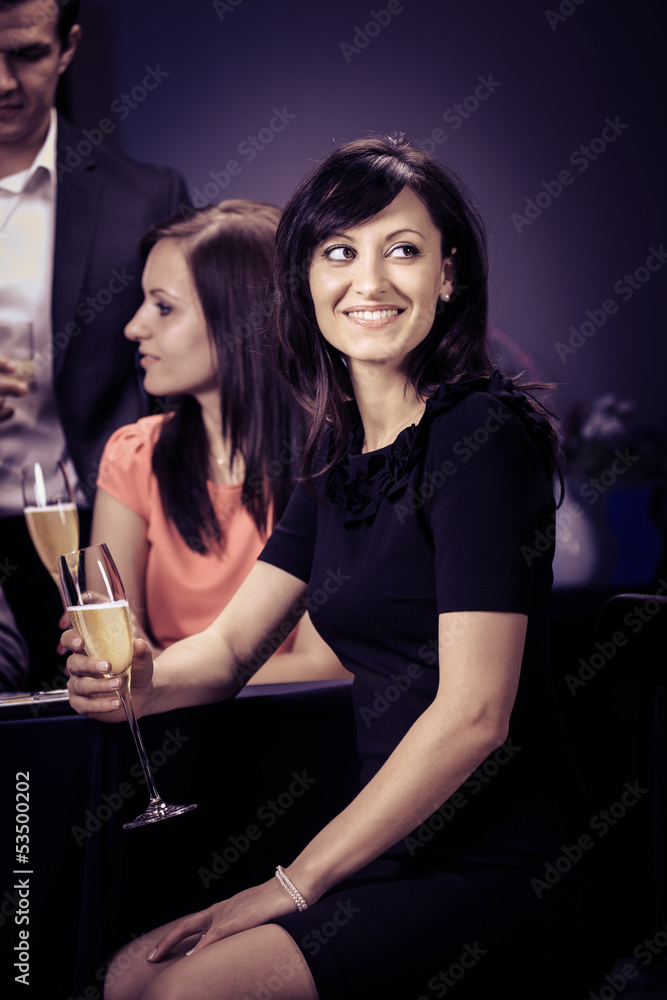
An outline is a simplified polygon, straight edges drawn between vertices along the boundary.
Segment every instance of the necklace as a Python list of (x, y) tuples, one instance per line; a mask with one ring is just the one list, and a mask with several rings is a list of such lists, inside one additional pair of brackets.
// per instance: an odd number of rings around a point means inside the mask
[(378, 446), (374, 448), (369, 448), (365, 434), (361, 449), (361, 453), (367, 453), (371, 451), (379, 450), (383, 447), (386, 447), (397, 439), (398, 435), (406, 429), (414, 424), (418, 423), (423, 415), (425, 408), (425, 404), (420, 403), (419, 410), (415, 411), (412, 418), (407, 418), (399, 423), (397, 430), (388, 434), (381, 436), (388, 439), (387, 444)]
[(211, 461), (220, 471), (221, 479), (215, 480), (224, 484), (222, 485), (237, 486), (242, 485), (244, 478), (244, 464), (239, 465), (238, 456), (234, 461), (232, 469), (229, 465), (229, 458), (226, 454), (218, 458), (211, 452)]

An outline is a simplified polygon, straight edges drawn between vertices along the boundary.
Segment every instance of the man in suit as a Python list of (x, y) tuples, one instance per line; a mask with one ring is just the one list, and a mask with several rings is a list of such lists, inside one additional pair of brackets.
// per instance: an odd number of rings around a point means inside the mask
[(0, 584), (0, 690), (23, 690), (27, 679), (28, 659), (28, 650), (24, 638), (18, 631), (12, 614), (7, 604), (3, 589)]
[[(85, 500), (91, 506), (100, 455), (110, 432), (146, 413), (146, 400), (136, 368), (134, 345), (125, 339), (122, 331), (142, 301), (140, 239), (149, 228), (186, 205), (184, 181), (174, 170), (135, 163), (111, 149), (101, 128), (79, 131), (54, 111), (56, 86), (72, 59), (81, 36), (77, 0), (0, 0), (0, 325), (27, 321), (33, 324), (37, 364), (36, 392), (13, 376), (13, 367), (0, 342), (0, 555), (5, 591), (19, 626), (31, 644), (31, 683), (54, 671), (58, 609), (56, 589), (37, 559), (23, 523), (19, 468), (33, 462), (65, 461)], [(54, 620), (49, 635), (39, 623)], [(86, 540), (87, 518), (83, 513), (82, 538)], [(52, 597), (49, 612), (43, 602)]]

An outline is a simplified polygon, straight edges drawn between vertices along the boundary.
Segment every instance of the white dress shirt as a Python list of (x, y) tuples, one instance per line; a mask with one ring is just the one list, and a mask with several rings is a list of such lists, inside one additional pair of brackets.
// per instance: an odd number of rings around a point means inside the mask
[[(35, 461), (46, 463), (66, 459), (66, 442), (58, 416), (52, 377), (52, 323), (51, 312), (56, 206), (56, 145), (57, 113), (52, 110), (50, 126), (45, 142), (29, 169), (0, 179), (0, 323), (32, 322), (37, 368), (36, 389), (23, 397), (10, 397), (7, 402), (15, 411), (14, 416), (0, 425), (0, 517), (21, 514), (23, 506), (20, 481), (20, 468)], [(5, 353), (0, 342), (0, 357)]]

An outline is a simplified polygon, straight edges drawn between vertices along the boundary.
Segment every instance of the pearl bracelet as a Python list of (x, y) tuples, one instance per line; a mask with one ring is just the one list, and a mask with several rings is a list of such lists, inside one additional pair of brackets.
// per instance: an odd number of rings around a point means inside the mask
[(282, 866), (278, 865), (275, 872), (275, 876), (281, 885), (288, 893), (296, 905), (299, 912), (307, 909), (307, 904), (305, 900), (288, 877), (285, 872)]

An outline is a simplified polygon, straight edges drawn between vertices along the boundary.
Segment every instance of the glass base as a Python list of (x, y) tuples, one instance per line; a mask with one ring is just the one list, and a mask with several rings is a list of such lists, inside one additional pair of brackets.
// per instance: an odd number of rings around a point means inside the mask
[(131, 829), (154, 823), (189, 812), (197, 808), (197, 804), (183, 805), (170, 805), (160, 799), (156, 800), (151, 800), (146, 810), (133, 820), (127, 823), (123, 824), (123, 829)]

